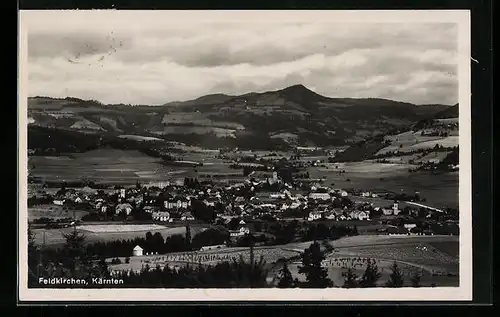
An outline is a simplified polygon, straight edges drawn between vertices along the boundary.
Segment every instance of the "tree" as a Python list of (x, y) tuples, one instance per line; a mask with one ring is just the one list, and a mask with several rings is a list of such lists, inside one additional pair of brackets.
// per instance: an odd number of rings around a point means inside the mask
[(308, 249), (305, 249), (302, 255), (302, 265), (299, 269), (299, 273), (305, 274), (307, 282), (303, 285), (310, 288), (325, 288), (333, 286), (333, 282), (328, 278), (328, 274), (327, 269), (322, 267), (322, 262), (325, 258), (324, 254), (321, 250), (318, 242), (314, 242)]
[(290, 288), (294, 287), (294, 281), (291, 273), (289, 269), (288, 270), (288, 265), (286, 261), (285, 261), (282, 269), (280, 272), (280, 279), (278, 283), (278, 287), (281, 288)]
[(186, 237), (185, 235), (186, 248), (187, 250), (191, 250), (191, 232), (190, 227), (188, 222), (186, 220)]
[(342, 273), (342, 277), (343, 276), (345, 280), (344, 281), (343, 288), (354, 288), (359, 287), (359, 284), (357, 280), (358, 276), (357, 276), (352, 268), (348, 268), (347, 272)]
[(364, 273), (361, 279), (360, 286), (364, 288), (376, 287), (376, 282), (380, 279), (381, 275), (375, 262), (375, 260), (368, 259), (367, 262), (367, 266)]
[(396, 262), (394, 262), (391, 268), (392, 272), (389, 280), (386, 284), (387, 287), (403, 287), (404, 281), (403, 275), (402, 274)]
[(40, 251), (35, 243), (35, 236), (32, 230), (30, 225), (28, 225), (28, 260), (29, 280), (29, 284), (36, 281), (38, 278), (40, 273), (39, 270), (41, 263), (39, 263), (40, 257)]
[(230, 234), (228, 230), (222, 227), (213, 227), (215, 228), (210, 228), (206, 230), (202, 231), (194, 236), (191, 244), (194, 249), (198, 249), (204, 246), (216, 245), (220, 245), (225, 243), (229, 238)]
[(417, 288), (420, 287), (420, 283), (421, 277), (420, 273), (417, 270), (412, 276), (410, 280), (412, 284), (412, 288), (413, 287)]

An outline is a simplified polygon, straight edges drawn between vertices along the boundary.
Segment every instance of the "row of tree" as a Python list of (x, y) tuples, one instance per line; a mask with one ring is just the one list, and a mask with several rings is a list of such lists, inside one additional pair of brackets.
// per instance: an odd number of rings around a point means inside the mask
[[(318, 242), (314, 242), (309, 248), (305, 250), (302, 256), (302, 264), (299, 268), (299, 273), (305, 274), (306, 280), (302, 282), (296, 278), (294, 279), (292, 274), (289, 269), (287, 262), (285, 262), (279, 274), (278, 287), (283, 288), (292, 288), (296, 287), (309, 288), (324, 288), (336, 286), (328, 276), (327, 268), (323, 267), (322, 263), (325, 259), (325, 253), (322, 251)], [(342, 275), (344, 279), (343, 285), (337, 285), (346, 288), (371, 288), (376, 287), (381, 276), (378, 266), (374, 260), (368, 259), (366, 265), (363, 275), (359, 277), (352, 268), (348, 268)], [(385, 284), (386, 287), (403, 287), (405, 282), (403, 274), (395, 261), (391, 268), (392, 273), (390, 274), (389, 279)], [(420, 287), (420, 283), (421, 275), (416, 271), (411, 278), (411, 283), (413, 287)]]

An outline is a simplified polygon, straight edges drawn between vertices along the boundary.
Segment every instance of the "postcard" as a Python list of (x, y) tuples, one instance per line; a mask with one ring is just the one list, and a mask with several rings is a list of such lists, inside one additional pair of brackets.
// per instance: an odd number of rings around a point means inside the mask
[(19, 32), (19, 209), (19, 300), (24, 302), (107, 301), (203, 302), (238, 301), (403, 301), (472, 300), (472, 228), (470, 76), (470, 14), (467, 10), (325, 11), (247, 11), (21, 10)]

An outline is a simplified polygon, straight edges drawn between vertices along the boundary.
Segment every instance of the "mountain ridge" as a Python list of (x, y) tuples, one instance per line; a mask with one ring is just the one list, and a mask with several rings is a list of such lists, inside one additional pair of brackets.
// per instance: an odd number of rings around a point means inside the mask
[(189, 101), (168, 103), (164, 106), (113, 104), (104, 104), (95, 100), (85, 100), (71, 97), (61, 98), (40, 97), (28, 98), (28, 108), (29, 126), (36, 126), (71, 130), (84, 133), (114, 135), (130, 134), (162, 138), (207, 146), (249, 146), (259, 146), (266, 143), (271, 147), (277, 144), (292, 145), (315, 145), (320, 146), (352, 144), (396, 129), (405, 128), (445, 110), (450, 106), (443, 105), (429, 105), (419, 106), (414, 104), (378, 98), (334, 98), (322, 96), (300, 84), (277, 90), (258, 93), (254, 92), (236, 96), (221, 94), (209, 94)]
[[(157, 105), (148, 105), (144, 104), (132, 105), (130, 106), (147, 106), (154, 107), (188, 105), (198, 102), (205, 104), (211, 104), (221, 102), (213, 99), (224, 99), (222, 103), (234, 99), (248, 97), (252, 97), (266, 94), (275, 93), (294, 98), (303, 98), (304, 93), (310, 97), (322, 100), (328, 100), (340, 102), (355, 102), (361, 105), (368, 105), (367, 102), (380, 102), (380, 104), (390, 105), (391, 103), (418, 106), (447, 106), (452, 107), (457, 104), (450, 105), (444, 104), (420, 104), (384, 98), (372, 97), (346, 98), (347, 97), (333, 97), (321, 95), (301, 84), (297, 84), (280, 89), (261, 92), (249, 92), (239, 95), (231, 95), (219, 92), (220, 93), (212, 93), (203, 95), (194, 99), (172, 101)], [(106, 104), (100, 101), (69, 96), (63, 97), (37, 96), (31, 96), (27, 99), (50, 99), (62, 101), (94, 102), (106, 105), (127, 105), (122, 103), (116, 104), (117, 103)]]

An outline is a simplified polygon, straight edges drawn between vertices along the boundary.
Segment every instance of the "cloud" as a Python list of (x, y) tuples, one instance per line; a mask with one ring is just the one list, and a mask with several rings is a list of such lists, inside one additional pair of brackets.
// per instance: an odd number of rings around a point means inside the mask
[(70, 96), (97, 99), (107, 103), (161, 104), (171, 101), (192, 99), (208, 93), (242, 94), (247, 92), (275, 90), (300, 83), (324, 95), (334, 97), (363, 97), (388, 98), (421, 104), (430, 103), (455, 104), (458, 98), (457, 59), (457, 25), (449, 23), (280, 23), (271, 21), (266, 23), (198, 23), (190, 21), (172, 23), (156, 20), (134, 23), (129, 12), (106, 19), (97, 14), (96, 19), (59, 15), (58, 19), (49, 15), (30, 21), (30, 30), (28, 38), (29, 82), (30, 95)]

